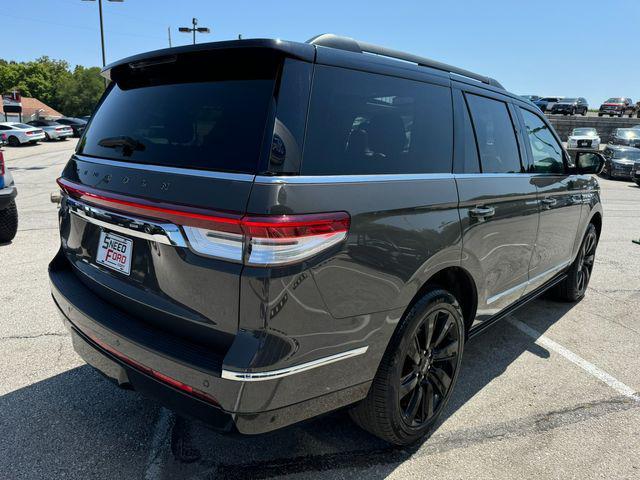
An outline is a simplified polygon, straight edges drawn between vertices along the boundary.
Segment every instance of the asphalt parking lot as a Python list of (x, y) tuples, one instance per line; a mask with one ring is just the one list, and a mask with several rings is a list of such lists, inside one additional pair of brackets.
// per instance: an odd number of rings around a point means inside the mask
[(540, 298), (467, 345), (459, 383), (439, 429), (423, 444), (407, 449), (390, 448), (356, 428), (343, 411), (260, 437), (223, 436), (213, 432), (200, 423), (179, 419), (167, 410), (133, 392), (118, 390), (76, 357), (49, 294), (46, 267), (58, 248), (56, 208), (49, 200), (56, 179), (76, 143), (71, 141), (5, 149), (5, 157), (19, 189), (20, 230), (14, 242), (0, 246), (0, 453), (0, 479), (71, 478), (171, 479), (268, 478), (283, 476), (296, 479), (327, 478), (640, 478), (640, 327), (640, 247), (630, 240), (640, 238), (640, 188), (629, 182), (601, 180), (605, 219), (592, 280), (586, 298), (575, 306)]

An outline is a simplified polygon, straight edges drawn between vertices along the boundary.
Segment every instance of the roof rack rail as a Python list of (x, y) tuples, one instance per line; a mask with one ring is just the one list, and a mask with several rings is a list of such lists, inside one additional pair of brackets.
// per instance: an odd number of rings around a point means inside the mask
[(352, 38), (330, 34), (321, 34), (308, 40), (307, 43), (359, 53), (369, 53), (405, 61), (447, 72), (473, 79), (498, 88), (504, 89), (504, 87), (495, 79), (437, 61), (400, 51), (356, 40)]

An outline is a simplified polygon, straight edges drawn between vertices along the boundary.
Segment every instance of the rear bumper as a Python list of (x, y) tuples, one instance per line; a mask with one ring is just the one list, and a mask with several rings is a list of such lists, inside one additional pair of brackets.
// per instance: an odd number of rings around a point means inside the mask
[(0, 189), (0, 210), (6, 208), (9, 204), (17, 195), (17, 190), (15, 186), (12, 185), (7, 187)]
[[(255, 434), (274, 430), (356, 402), (366, 396), (371, 381), (343, 388), (332, 385), (326, 380), (323, 391), (331, 392), (298, 402), (297, 394), (305, 390), (305, 384), (334, 376), (342, 369), (353, 368), (336, 358), (319, 368), (276, 373), (275, 378), (246, 376), (223, 367), (224, 359), (175, 337), (153, 329), (99, 298), (80, 281), (63, 255), (59, 253), (49, 266), (49, 274), (53, 298), (66, 325), (72, 334), (74, 349), (88, 363), (122, 387), (134, 389), (184, 415), (201, 420), (220, 430), (226, 431), (235, 428), (242, 433)], [(273, 399), (289, 395), (290, 403), (273, 409)], [(289, 385), (293, 383), (299, 385), (294, 395)]]
[(73, 136), (73, 131), (66, 131), (62, 132), (50, 131), (51, 132), (47, 132), (50, 138), (53, 139), (59, 139), (68, 138)]

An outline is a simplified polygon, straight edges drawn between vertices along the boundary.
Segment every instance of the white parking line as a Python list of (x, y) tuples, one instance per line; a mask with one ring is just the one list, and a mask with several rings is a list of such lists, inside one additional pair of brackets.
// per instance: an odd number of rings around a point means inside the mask
[(541, 333), (522, 322), (514, 318), (510, 318), (509, 322), (521, 331), (534, 339), (537, 344), (559, 354), (571, 362), (575, 364), (619, 393), (636, 401), (640, 401), (640, 395), (630, 387), (618, 380), (614, 377), (584, 359), (566, 348), (545, 336)]

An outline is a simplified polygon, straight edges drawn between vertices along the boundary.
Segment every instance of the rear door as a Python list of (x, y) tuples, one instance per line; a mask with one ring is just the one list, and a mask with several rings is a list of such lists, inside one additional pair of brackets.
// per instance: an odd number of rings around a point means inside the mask
[(535, 242), (538, 225), (538, 210), (535, 186), (530, 182), (530, 176), (524, 173), (518, 136), (515, 129), (510, 107), (505, 98), (477, 89), (466, 89), (456, 94), (460, 138), (457, 143), (456, 174), (460, 203), (459, 209), (463, 231), (463, 245), (462, 266), (473, 273), (477, 285), (479, 298), (477, 320), (484, 321), (520, 298), (526, 287), (529, 265)]
[(242, 251), (238, 233), (212, 233), (207, 226), (234, 222), (244, 214), (254, 178), (263, 154), (269, 151), (270, 136), (265, 150), (266, 131), (273, 128), (276, 85), (283, 61), (274, 51), (229, 51), (193, 53), (157, 63), (147, 62), (142, 66), (125, 65), (112, 71), (112, 83), (102, 100), (73, 158), (68, 162), (60, 182), (67, 195), (61, 209), (62, 249), (83, 282), (105, 300), (148, 322), (178, 335), (222, 349), (230, 344), (238, 325), (239, 281), (242, 268)]
[(579, 175), (569, 175), (568, 160), (559, 140), (547, 122), (534, 111), (523, 107), (517, 107), (522, 122), (526, 148), (530, 161), (531, 180), (537, 189), (540, 208), (540, 221), (535, 249), (530, 268), (530, 284), (527, 291), (532, 291), (551, 278), (570, 263), (581, 215), (582, 201), (581, 189), (585, 188), (584, 181)]

